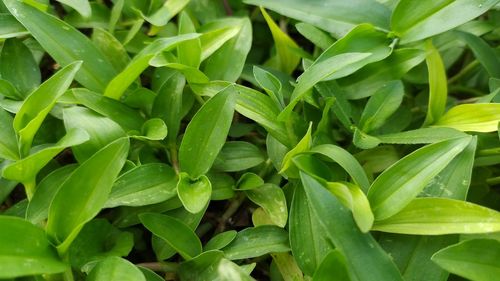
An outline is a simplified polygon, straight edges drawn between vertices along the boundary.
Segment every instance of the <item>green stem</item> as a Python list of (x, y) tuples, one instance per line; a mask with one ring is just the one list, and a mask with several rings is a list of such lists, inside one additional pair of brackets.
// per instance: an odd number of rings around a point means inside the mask
[(36, 180), (34, 179), (32, 180), (30, 180), (23, 183), (25, 190), (25, 191), (28, 201), (32, 201), (31, 200), (34, 194), (36, 185)]
[(287, 134), (290, 141), (291, 147), (293, 148), (298, 142), (297, 135), (296, 137), (293, 125), (292, 120), (291, 118), (288, 118), (285, 123), (286, 127)]
[(233, 216), (242, 204), (246, 198), (245, 194), (243, 192), (239, 192), (231, 201), (229, 206), (221, 217), (219, 221), (219, 224), (216, 230), (216, 234), (224, 231), (226, 222), (231, 216)]
[(449, 79), (448, 80), (448, 84), (451, 84), (457, 81), (467, 74), (477, 66), (479, 65), (479, 61), (475, 60), (473, 61), (462, 69), (461, 71)]
[(171, 163), (173, 168), (177, 175), (179, 174), (180, 170), (178, 160), (178, 153), (175, 144), (171, 145), (169, 145), (169, 154)]
[(498, 177), (490, 178), (485, 181), (490, 185), (493, 185), (500, 184), (500, 176)]
[(449, 92), (460, 92), (470, 94), (474, 96), (483, 96), (486, 94), (476, 89), (475, 89), (457, 85), (456, 85), (449, 88)]
[(177, 271), (179, 266), (177, 263), (169, 262), (148, 262), (144, 263), (140, 263), (135, 265), (150, 269), (154, 271), (161, 272), (175, 272)]

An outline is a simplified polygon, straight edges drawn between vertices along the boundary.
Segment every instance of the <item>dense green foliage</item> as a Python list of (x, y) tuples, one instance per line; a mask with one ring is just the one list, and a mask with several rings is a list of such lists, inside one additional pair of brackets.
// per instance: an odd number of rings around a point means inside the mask
[(500, 280), (500, 38), (500, 0), (184, 0), (1, 0), (0, 13), (0, 280), (128, 281), (195, 280), (350, 281), (496, 281)]

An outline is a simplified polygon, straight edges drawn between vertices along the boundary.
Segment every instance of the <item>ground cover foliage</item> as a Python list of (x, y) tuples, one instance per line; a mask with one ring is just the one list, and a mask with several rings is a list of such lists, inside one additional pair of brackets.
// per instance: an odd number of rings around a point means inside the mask
[(498, 0), (246, 0), (242, 1), (194, 0), (57, 0), (1, 0), (0, 9), (0, 280), (98, 280), (115, 281), (197, 280), (432, 281), (457, 280), (500, 281), (500, 144), (498, 131), (500, 118), (500, 8)]

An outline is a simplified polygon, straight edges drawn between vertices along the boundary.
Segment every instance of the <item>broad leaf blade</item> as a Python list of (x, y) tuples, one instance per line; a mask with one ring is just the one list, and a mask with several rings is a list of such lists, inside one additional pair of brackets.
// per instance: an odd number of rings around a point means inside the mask
[(460, 233), (488, 233), (500, 231), (500, 212), (478, 205), (471, 203), (457, 200), (441, 198), (416, 198), (398, 213), (384, 220), (377, 221), (372, 230), (405, 234), (434, 235)]
[(462, 104), (453, 107), (444, 114), (435, 124), (435, 126), (453, 128), (462, 131), (489, 132), (493, 132), (498, 130), (498, 124), (500, 121), (500, 104), (496, 103), (479, 103), (477, 104)]
[(432, 144), (419, 149), (403, 158), (392, 166), (379, 175), (373, 183), (368, 193), (368, 197), (376, 220), (380, 220), (388, 218), (397, 213), (402, 209), (422, 191), (429, 181), (433, 178), (451, 162), (453, 158), (461, 152), (471, 141), (470, 136), (465, 138), (453, 139)]
[(28, 96), (15, 116), (13, 124), (15, 130), (18, 135), (20, 151), (22, 156), (26, 156), (28, 154), (32, 144), (33, 138), (47, 115), (56, 103), (57, 99), (63, 95), (70, 85), (75, 75), (82, 65), (81, 61), (70, 64), (59, 71), (47, 80)]
[(326, 1), (322, 0), (313, 0), (304, 2), (300, 0), (246, 0), (245, 3), (256, 5), (260, 5), (268, 9), (273, 10), (283, 15), (303, 21), (312, 24), (329, 32), (334, 34), (338, 38), (342, 36), (355, 26), (359, 24), (369, 22), (382, 29), (388, 30), (389, 26), (390, 11), (388, 8), (376, 1), (361, 0), (357, 0), (346, 2), (331, 0)]
[[(391, 27), (401, 38), (401, 43), (408, 43), (427, 38), (454, 28), (475, 18), (486, 12), (496, 4), (499, 0), (460, 0), (456, 1), (442, 0), (437, 1), (433, 0), (418, 1), (406, 0), (401, 0), (398, 4), (393, 12), (391, 19)], [(460, 13), (459, 17), (455, 16)]]
[(190, 228), (181, 221), (172, 217), (165, 215), (153, 213), (144, 213), (139, 216), (141, 221), (146, 228), (151, 231), (151, 232), (165, 241), (178, 252), (183, 258), (188, 260), (198, 255), (202, 252), (202, 246), (200, 240)]
[(22, 219), (8, 216), (0, 216), (0, 226), (2, 230), (0, 234), (0, 278), (11, 278), (39, 274), (53, 274), (65, 271), (68, 266), (59, 259), (55, 250), (49, 243), (43, 230)]
[(62, 184), (51, 205), (49, 211), (47, 227), (47, 233), (51, 236), (61, 252), (65, 252), (84, 224), (93, 218), (101, 209), (104, 205), (114, 182), (125, 162), (128, 153), (129, 143), (128, 139), (122, 138), (111, 143), (100, 150), (87, 160), (71, 174), (71, 176)]
[(443, 268), (457, 275), (462, 276), (471, 280), (482, 281), (489, 281), (498, 276), (500, 276), (500, 265), (497, 263), (500, 258), (500, 241), (489, 239), (473, 239), (471, 240), (467, 240), (455, 245), (443, 249), (435, 254), (432, 258), (433, 261)]
[(29, 5), (16, 0), (5, 0), (4, 3), (9, 10), (16, 19), (23, 24), (30, 33), (55, 60), (60, 64), (65, 66), (77, 60), (82, 60), (83, 64), (81, 69), (77, 74), (75, 79), (83, 85), (93, 91), (102, 92), (107, 84), (116, 73), (108, 59), (97, 49), (87, 37), (68, 24)]
[(204, 174), (209, 170), (225, 142), (232, 120), (236, 99), (238, 93), (234, 87), (229, 86), (206, 102), (195, 115), (188, 125), (179, 149), (179, 162), (182, 171), (188, 173), (191, 177), (196, 178)]

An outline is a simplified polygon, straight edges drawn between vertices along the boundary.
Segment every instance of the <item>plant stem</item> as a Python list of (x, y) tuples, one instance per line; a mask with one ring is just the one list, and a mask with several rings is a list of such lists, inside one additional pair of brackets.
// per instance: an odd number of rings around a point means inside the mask
[(475, 60), (463, 68), (460, 72), (455, 75), (448, 80), (448, 84), (451, 84), (457, 81), (467, 74), (477, 66), (479, 65), (479, 61)]
[(165, 272), (176, 272), (178, 269), (178, 265), (177, 263), (169, 262), (148, 262), (144, 263), (140, 263), (135, 265), (150, 269), (154, 271)]
[(490, 185), (493, 185), (500, 184), (500, 176), (498, 177), (489, 178), (485, 181)]
[(34, 179), (32, 180), (30, 180), (23, 183), (25, 190), (25, 191), (28, 201), (30, 201), (34, 194), (36, 185), (36, 180)]
[(239, 192), (231, 201), (229, 206), (226, 210), (221, 217), (219, 221), (219, 224), (216, 230), (216, 234), (224, 231), (226, 222), (230, 217), (234, 215), (246, 198), (243, 192)]
[(177, 175), (179, 174), (180, 170), (178, 160), (178, 153), (175, 144), (171, 145), (169, 145), (169, 150), (170, 160), (173, 168)]

